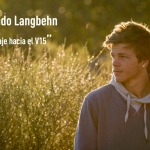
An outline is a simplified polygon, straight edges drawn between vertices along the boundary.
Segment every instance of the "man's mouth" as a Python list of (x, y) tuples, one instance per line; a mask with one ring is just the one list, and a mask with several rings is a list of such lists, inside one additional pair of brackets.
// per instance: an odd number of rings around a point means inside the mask
[(113, 69), (113, 73), (116, 75), (122, 73), (122, 71), (114, 70)]

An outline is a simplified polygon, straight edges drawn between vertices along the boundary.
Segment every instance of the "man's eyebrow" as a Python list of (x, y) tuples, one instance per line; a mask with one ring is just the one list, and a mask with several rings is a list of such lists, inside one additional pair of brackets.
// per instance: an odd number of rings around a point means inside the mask
[[(126, 53), (117, 53), (117, 55), (125, 55), (130, 56)], [(111, 53), (110, 51), (110, 55), (113, 55), (112, 51)]]

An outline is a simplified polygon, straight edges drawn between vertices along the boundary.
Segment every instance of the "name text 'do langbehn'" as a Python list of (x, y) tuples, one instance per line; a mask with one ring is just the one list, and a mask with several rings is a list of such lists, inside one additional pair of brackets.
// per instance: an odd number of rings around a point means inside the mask
[[(31, 28), (35, 28), (37, 26), (57, 26), (57, 18), (49, 18), (49, 16), (48, 16), (44, 18), (40, 18), (37, 16), (34, 18), (17, 18), (16, 14), (14, 17), (14, 26), (30, 26)], [(12, 21), (11, 18), (7, 18), (5, 14), (0, 20), (0, 25), (3, 26), (10, 26), (12, 25)]]

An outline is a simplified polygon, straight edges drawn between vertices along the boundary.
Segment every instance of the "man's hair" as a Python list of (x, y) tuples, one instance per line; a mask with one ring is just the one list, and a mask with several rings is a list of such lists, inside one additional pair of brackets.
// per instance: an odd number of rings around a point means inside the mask
[(147, 69), (148, 73), (150, 73), (150, 31), (146, 25), (140, 24), (136, 22), (130, 21), (128, 22), (121, 22), (120, 24), (116, 25), (115, 26), (112, 32), (112, 33), (107, 36), (106, 35), (106, 40), (104, 41), (103, 46), (109, 48), (107, 49), (111, 49), (113, 45), (121, 43), (125, 43), (130, 45), (127, 47), (131, 47), (134, 48), (134, 52), (138, 60), (138, 62), (140, 62), (144, 60), (149, 60), (149, 63)]

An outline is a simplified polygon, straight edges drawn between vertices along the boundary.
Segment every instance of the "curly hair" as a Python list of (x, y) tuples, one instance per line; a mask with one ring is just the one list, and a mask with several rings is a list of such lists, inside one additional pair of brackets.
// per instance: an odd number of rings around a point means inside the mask
[(127, 22), (122, 22), (119, 24), (115, 25), (114, 29), (113, 29), (112, 33), (106, 36), (106, 39), (103, 44), (103, 47), (108, 47), (106, 48), (111, 49), (113, 45), (121, 43), (129, 44), (129, 46), (127, 47), (132, 47), (134, 50), (134, 52), (138, 60), (138, 62), (140, 62), (144, 60), (149, 60), (149, 65), (148, 63), (147, 70), (149, 74), (150, 72), (150, 31), (147, 26), (133, 21), (129, 21)]

